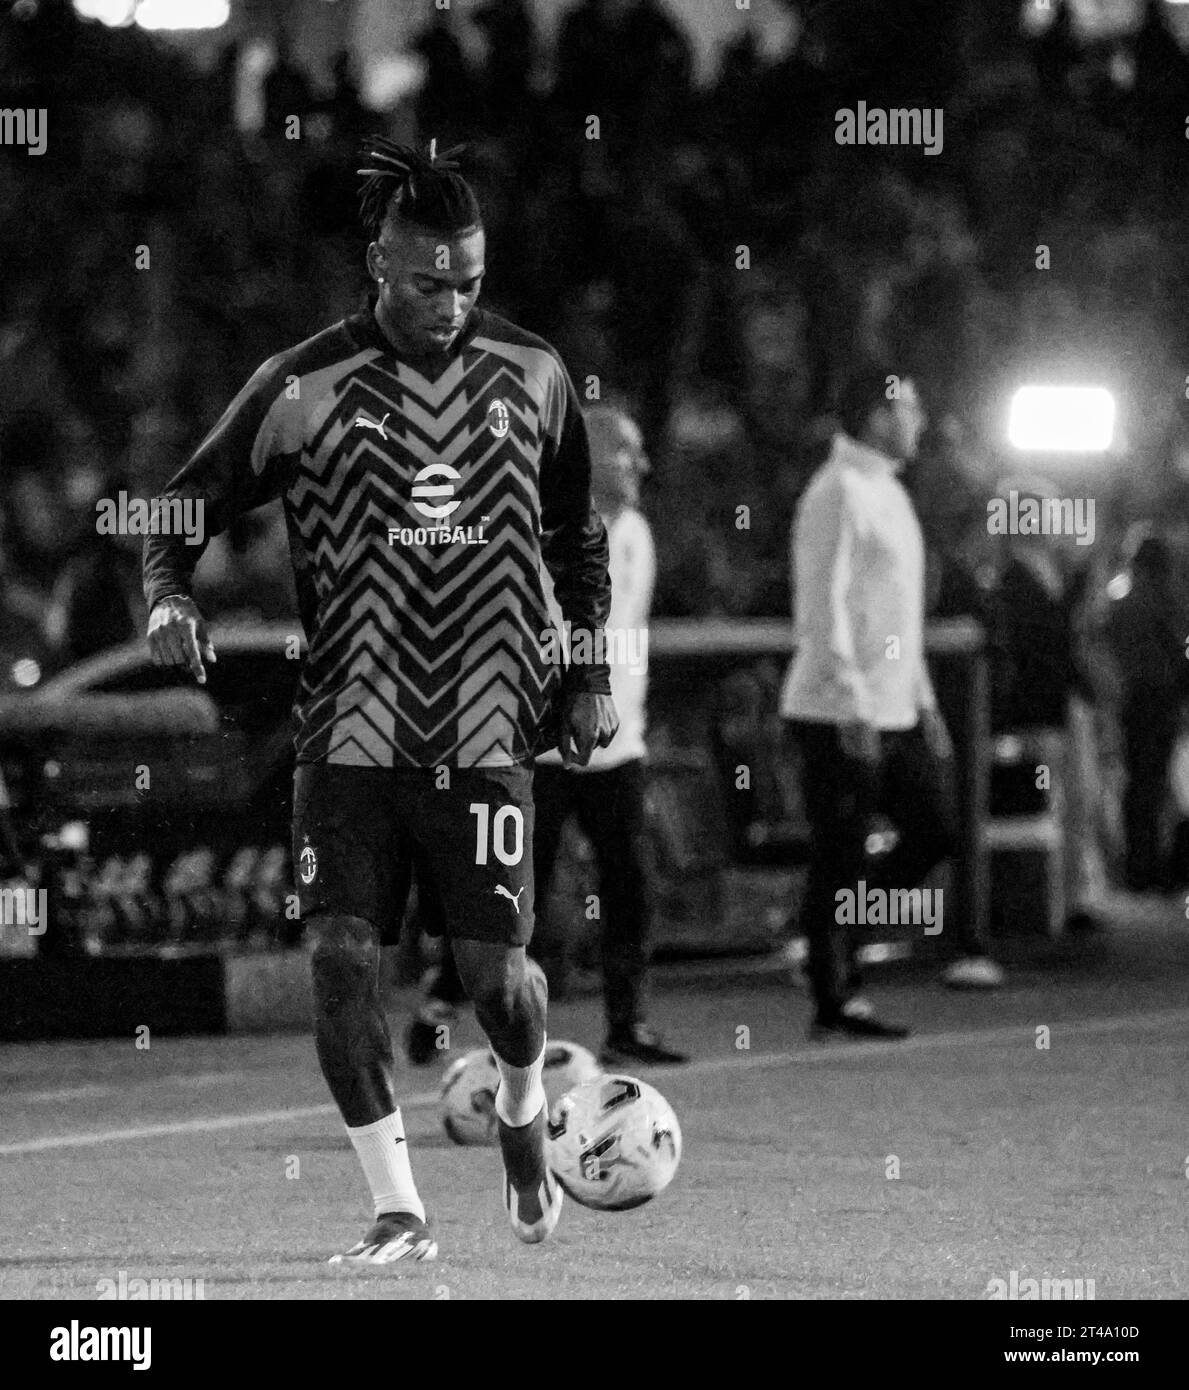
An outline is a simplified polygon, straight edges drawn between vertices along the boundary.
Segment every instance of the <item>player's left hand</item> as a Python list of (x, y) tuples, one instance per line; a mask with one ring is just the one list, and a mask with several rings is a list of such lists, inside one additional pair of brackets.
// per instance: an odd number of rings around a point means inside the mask
[(953, 748), (946, 724), (938, 708), (934, 706), (921, 709), (919, 716), (922, 731), (926, 744), (937, 759), (947, 761), (953, 757)]
[(576, 692), (565, 699), (561, 713), (559, 742), (564, 765), (567, 769), (588, 764), (595, 748), (609, 745), (618, 728), (619, 720), (612, 697), (608, 695)]

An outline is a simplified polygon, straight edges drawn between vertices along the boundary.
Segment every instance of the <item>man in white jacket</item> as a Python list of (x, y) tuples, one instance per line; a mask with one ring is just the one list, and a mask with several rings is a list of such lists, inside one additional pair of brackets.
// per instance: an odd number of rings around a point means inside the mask
[[(956, 851), (947, 763), (952, 753), (924, 659), (924, 549), (921, 528), (899, 472), (915, 454), (925, 417), (912, 382), (882, 370), (866, 369), (854, 375), (838, 402), (842, 431), (798, 504), (792, 540), (796, 652), (782, 688), (780, 710), (801, 753), (806, 811), (814, 841), (803, 913), (809, 945), (808, 971), (817, 1009), (810, 1036), (902, 1038), (909, 1030), (880, 1022), (857, 993), (860, 982), (853, 925), (866, 917), (853, 908), (874, 889), (912, 889), (937, 862)], [(875, 858), (867, 849), (879, 813), (889, 817), (899, 836), (891, 853)]]
[[(645, 742), (648, 625), (656, 569), (655, 550), (650, 525), (639, 507), (639, 481), (648, 466), (638, 425), (621, 410), (601, 404), (585, 412), (592, 460), (592, 500), (607, 527), (612, 598), (606, 629), (608, 662), (619, 728), (610, 746), (596, 750), (586, 765), (564, 766), (557, 750), (536, 758), (534, 778), (534, 869), (538, 899), (543, 899), (551, 877), (565, 823), (572, 814), (593, 846), (598, 872), (606, 1037), (599, 1059), (608, 1068), (685, 1062), (686, 1056), (668, 1046), (643, 1019), (652, 905), (644, 842)], [(406, 1035), (407, 1056), (418, 1065), (436, 1057), (439, 1026), (452, 1022), (465, 995), (448, 953)], [(426, 885), (429, 900), (422, 907), (433, 918), (432, 885)]]

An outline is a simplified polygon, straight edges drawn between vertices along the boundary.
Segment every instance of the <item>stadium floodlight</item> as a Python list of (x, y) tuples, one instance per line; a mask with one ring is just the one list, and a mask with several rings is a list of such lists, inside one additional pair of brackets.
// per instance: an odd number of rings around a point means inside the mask
[(136, 10), (135, 18), (137, 25), (147, 30), (190, 30), (219, 28), (227, 23), (230, 15), (229, 0), (140, 0)]
[(1099, 453), (1107, 451), (1113, 442), (1116, 410), (1114, 398), (1105, 388), (1092, 386), (1048, 386), (1032, 385), (1019, 388), (1012, 399), (1009, 413), (1008, 436), (1011, 445), (1019, 450), (1072, 453)]
[(136, 0), (74, 0), (74, 9), (81, 18), (96, 20), (110, 27), (119, 27), (132, 21)]
[(75, 12), (82, 18), (97, 20), (109, 27), (120, 27), (134, 21), (138, 26), (147, 30), (195, 30), (219, 28), (226, 24), (230, 16), (229, 0), (73, 0)]

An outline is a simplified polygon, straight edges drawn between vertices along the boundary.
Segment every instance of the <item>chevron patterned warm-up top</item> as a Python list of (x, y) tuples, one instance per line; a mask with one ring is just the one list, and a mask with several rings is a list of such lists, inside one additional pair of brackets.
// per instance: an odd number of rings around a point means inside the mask
[[(565, 618), (576, 632), (602, 630), (611, 603), (606, 532), (590, 501), (590, 458), (585, 427), (574, 387), (556, 352), (543, 340), (488, 312), (475, 310), (450, 352), (427, 360), (398, 356), (369, 312), (354, 315), (264, 363), (163, 495), (204, 500), (205, 529), (201, 546), (164, 533), (146, 538), (143, 582), (150, 607), (167, 595), (187, 591), (203, 545), (245, 512), (278, 497), (284, 505), (301, 615), (310, 644), (296, 700), (298, 760), (360, 766), (493, 767), (522, 762), (550, 746), (563, 674), (556, 665), (541, 571), (547, 567)], [(566, 685), (603, 694), (610, 690), (607, 665), (593, 661), (563, 673)]]

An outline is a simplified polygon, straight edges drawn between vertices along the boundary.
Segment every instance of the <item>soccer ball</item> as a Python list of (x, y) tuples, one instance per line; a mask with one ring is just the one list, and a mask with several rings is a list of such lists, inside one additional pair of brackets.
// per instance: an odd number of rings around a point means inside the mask
[(561, 1099), (551, 1114), (549, 1129), (549, 1164), (563, 1189), (580, 1204), (603, 1210), (626, 1210), (642, 1205), (660, 1193), (671, 1182), (681, 1158), (682, 1138), (677, 1118), (667, 1101), (650, 1085), (627, 1075), (610, 1074), (582, 1083)]
[(490, 1145), (497, 1141), (497, 1120), (494, 1105), (499, 1076), (494, 1057), (489, 1048), (473, 1049), (450, 1064), (443, 1078), (440, 1099), (443, 1128), (450, 1139), (461, 1145)]
[(602, 1070), (592, 1053), (580, 1045), (566, 1041), (549, 1041), (546, 1047), (543, 1074), (543, 1083), (550, 1112), (565, 1095), (579, 1084), (597, 1078), (602, 1074)]
[[(494, 1055), (488, 1047), (469, 1052), (454, 1061), (444, 1075), (441, 1088), (441, 1108), (443, 1127), (450, 1140), (462, 1145), (491, 1145), (498, 1141), (497, 1117), (493, 1106), (500, 1078)], [(543, 1084), (550, 1109), (577, 1084), (599, 1076), (602, 1072), (592, 1053), (577, 1044), (564, 1041), (547, 1042), (543, 1072)]]

